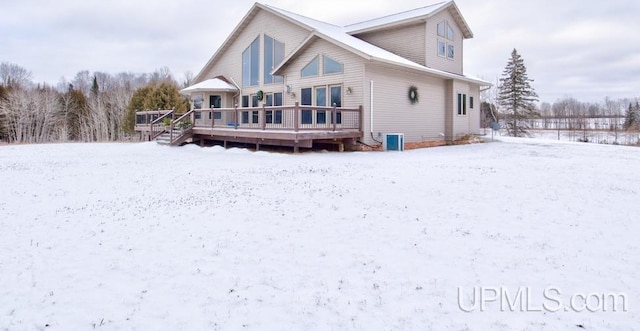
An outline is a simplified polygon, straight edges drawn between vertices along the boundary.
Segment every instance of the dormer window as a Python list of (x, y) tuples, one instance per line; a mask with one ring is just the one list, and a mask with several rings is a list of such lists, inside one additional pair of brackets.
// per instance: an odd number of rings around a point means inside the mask
[(443, 21), (437, 24), (438, 43), (437, 48), (438, 56), (446, 58), (450, 60), (454, 60), (455, 52), (455, 47), (453, 42), (455, 35), (453, 28), (447, 21)]

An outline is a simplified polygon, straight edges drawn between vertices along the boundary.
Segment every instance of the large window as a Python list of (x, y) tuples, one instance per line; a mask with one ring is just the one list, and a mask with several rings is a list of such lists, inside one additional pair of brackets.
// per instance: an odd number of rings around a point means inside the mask
[(307, 64), (301, 71), (301, 77), (319, 76), (318, 75), (318, 56), (317, 56)]
[[(271, 93), (265, 94), (265, 106), (269, 107), (272, 106), (282, 106), (283, 100), (283, 95), (280, 91), (280, 93)], [(265, 119), (266, 124), (282, 124), (282, 110), (267, 110), (265, 113), (266, 118)]]
[(243, 86), (255, 86), (259, 85), (259, 65), (260, 43), (260, 39), (258, 36), (251, 44), (242, 54), (242, 64)]
[[(328, 86), (318, 86), (314, 88), (305, 88), (301, 89), (301, 105), (304, 106), (331, 107), (342, 107), (342, 85), (330, 85)], [(322, 124), (333, 123), (332, 113), (325, 110), (318, 110), (314, 111), (310, 109), (303, 109), (301, 111), (301, 124)], [(336, 112), (336, 124), (341, 124), (341, 112)], [(327, 112), (330, 116), (328, 120)]]
[[(253, 111), (251, 112), (247, 111), (241, 111), (241, 123), (245, 124), (252, 123), (258, 123), (259, 117), (259, 111)], [(249, 103), (251, 100), (251, 107), (258, 107), (258, 99), (257, 95), (250, 95), (252, 96), (242, 95), (242, 107), (245, 108), (249, 107)]]
[(467, 113), (466, 96), (467, 98), (466, 94), (458, 93), (457, 96), (457, 114), (460, 115), (466, 115)]
[(340, 63), (336, 61), (325, 55), (323, 55), (323, 74), (327, 74), (342, 73), (343, 71), (343, 65)]
[(283, 61), (284, 57), (284, 44), (276, 40), (265, 34), (264, 37), (264, 84), (279, 83), (283, 82), (283, 76), (274, 76), (270, 73)]
[(437, 34), (439, 38), (443, 38), (438, 40), (438, 56), (442, 57), (446, 57), (447, 59), (454, 60), (455, 52), (454, 40), (455, 34), (452, 26), (447, 21), (443, 21), (437, 24)]

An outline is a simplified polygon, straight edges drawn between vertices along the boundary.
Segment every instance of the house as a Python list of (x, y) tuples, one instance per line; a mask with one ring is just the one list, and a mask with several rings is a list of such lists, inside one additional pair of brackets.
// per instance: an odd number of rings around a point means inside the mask
[[(297, 149), (323, 143), (335, 143), (341, 147), (381, 146), (389, 134), (402, 133), (405, 144), (412, 146), (443, 144), (454, 141), (466, 135), (480, 133), (480, 89), (490, 83), (463, 74), (464, 39), (472, 38), (473, 34), (453, 0), (346, 26), (337, 26), (257, 2), (250, 10), (194, 79), (195, 84), (180, 92), (191, 97), (193, 111), (182, 117), (172, 114), (172, 124), (165, 134), (170, 142), (214, 140), (224, 142), (236, 142), (291, 146)], [(153, 119), (158, 123), (165, 114), (157, 114)], [(159, 135), (162, 129), (152, 129), (152, 136)]]

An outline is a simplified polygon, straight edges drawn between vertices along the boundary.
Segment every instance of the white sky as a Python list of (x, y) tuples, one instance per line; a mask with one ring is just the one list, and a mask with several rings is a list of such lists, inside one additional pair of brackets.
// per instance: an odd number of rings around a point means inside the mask
[[(33, 72), (35, 81), (55, 84), (63, 77), (70, 79), (81, 70), (111, 72), (150, 72), (167, 65), (177, 79), (181, 79), (185, 71), (198, 72), (254, 3), (250, 0), (217, 1), (203, 0), (168, 1), (117, 0), (107, 1), (65, 0), (50, 1), (28, 0), (0, 0), (0, 61), (15, 63)], [(527, 1), (499, 0), (457, 0), (457, 4), (474, 33), (474, 38), (465, 42), (464, 73), (493, 81), (500, 76), (512, 49), (516, 48), (523, 57), (541, 100), (552, 102), (564, 96), (572, 96), (584, 101), (599, 101), (606, 97), (640, 97), (640, 0), (587, 1), (575, 0), (552, 1), (548, 0)], [(266, 0), (265, 3), (330, 23), (343, 25), (431, 4), (439, 1), (399, 0), (327, 0), (319, 1), (297, 0)]]

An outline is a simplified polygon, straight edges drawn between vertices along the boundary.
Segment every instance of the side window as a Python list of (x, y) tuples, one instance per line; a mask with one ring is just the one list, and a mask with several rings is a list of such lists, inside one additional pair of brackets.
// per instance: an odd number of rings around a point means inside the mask
[[(305, 105), (310, 106), (312, 105), (312, 89), (310, 88), (305, 88), (301, 89), (301, 105)], [(302, 109), (301, 112), (301, 124), (312, 124), (313, 122), (313, 111), (309, 109)]]
[(305, 77), (318, 76), (318, 56), (316, 56), (313, 60), (306, 65), (301, 71), (301, 77)]

